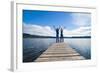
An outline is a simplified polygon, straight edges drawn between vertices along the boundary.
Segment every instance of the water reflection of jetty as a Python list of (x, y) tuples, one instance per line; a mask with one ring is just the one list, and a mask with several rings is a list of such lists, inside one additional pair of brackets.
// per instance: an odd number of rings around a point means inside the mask
[(85, 58), (79, 54), (76, 50), (72, 48), (66, 43), (54, 43), (54, 44), (50, 46), (47, 50), (36, 59), (35, 62), (41, 62), (54, 61), (60, 61), (63, 60), (61, 61), (68, 60), (84, 60)]

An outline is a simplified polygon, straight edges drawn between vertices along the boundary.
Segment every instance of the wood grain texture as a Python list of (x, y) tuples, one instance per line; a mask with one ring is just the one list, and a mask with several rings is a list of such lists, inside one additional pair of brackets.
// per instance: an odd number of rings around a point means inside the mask
[(45, 52), (42, 52), (44, 53), (40, 55), (35, 61), (36, 62), (42, 62), (55, 61), (59, 61), (72, 60), (82, 60), (86, 59), (82, 56), (74, 49), (69, 46), (68, 43), (55, 43), (49, 47)]

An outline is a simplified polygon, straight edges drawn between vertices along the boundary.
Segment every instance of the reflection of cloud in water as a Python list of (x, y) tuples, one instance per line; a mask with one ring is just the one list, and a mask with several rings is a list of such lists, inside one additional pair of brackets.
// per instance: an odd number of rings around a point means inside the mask
[[(54, 43), (55, 43), (56, 39), (55, 41), (55, 38), (24, 38), (23, 43), (23, 49), (24, 47), (23, 51), (25, 52), (26, 50), (26, 52), (31, 51), (32, 53), (32, 57), (37, 56), (39, 55), (39, 51), (45, 51), (48, 47)], [(74, 48), (82, 55), (86, 58), (89, 59), (91, 58), (91, 50), (90, 52), (91, 47), (91, 43), (90, 39), (86, 38), (87, 39), (83, 38), (79, 39), (74, 38), (76, 39), (72, 38), (72, 39), (67, 38), (69, 39), (65, 39), (65, 43), (66, 42), (73, 48)], [(27, 54), (23, 54), (24, 59), (26, 55), (27, 56), (29, 55)]]
[(65, 42), (68, 42), (70, 46), (76, 49), (81, 55), (86, 56), (84, 57), (88, 59), (89, 58), (90, 60), (91, 56), (91, 39), (87, 39), (81, 38), (83, 39), (66, 39)]

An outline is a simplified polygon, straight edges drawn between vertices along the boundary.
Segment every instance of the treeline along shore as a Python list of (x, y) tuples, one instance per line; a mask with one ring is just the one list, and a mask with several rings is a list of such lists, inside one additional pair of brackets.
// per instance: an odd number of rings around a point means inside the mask
[[(33, 35), (25, 33), (23, 33), (23, 38), (56, 38), (56, 36), (45, 36), (37, 35)], [(71, 37), (62, 37), (65, 38), (91, 38), (91, 36), (73, 36)]]

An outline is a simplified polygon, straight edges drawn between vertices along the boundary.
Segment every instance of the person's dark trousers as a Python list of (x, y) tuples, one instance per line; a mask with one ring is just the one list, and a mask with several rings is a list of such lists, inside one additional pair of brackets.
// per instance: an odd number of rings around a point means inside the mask
[(59, 37), (56, 37), (56, 43), (59, 43)]
[(60, 42), (64, 42), (64, 38), (62, 37), (60, 37)]

